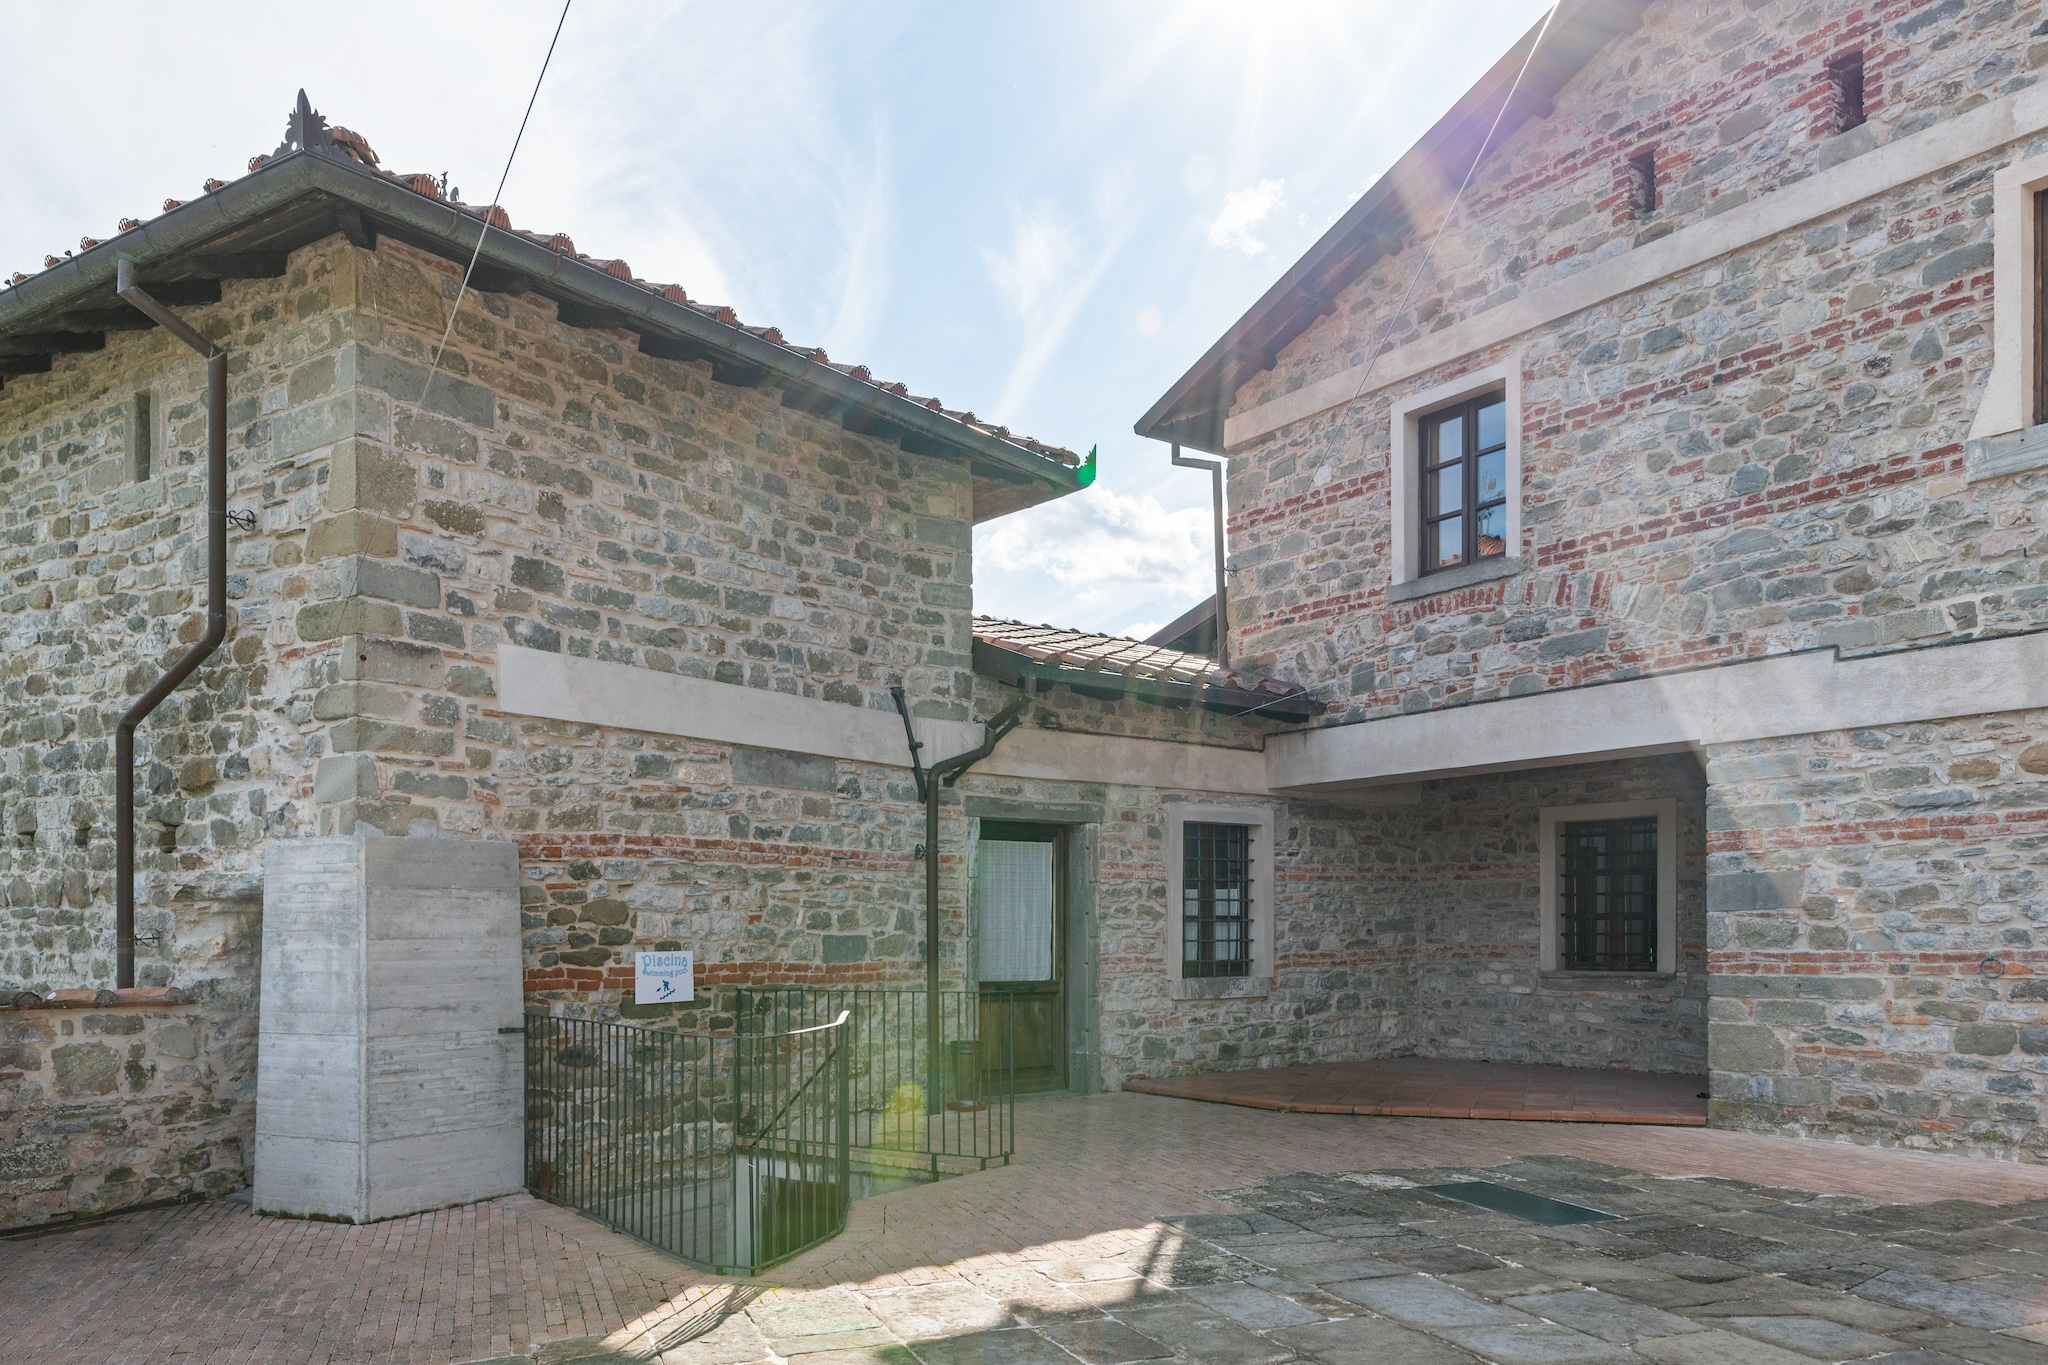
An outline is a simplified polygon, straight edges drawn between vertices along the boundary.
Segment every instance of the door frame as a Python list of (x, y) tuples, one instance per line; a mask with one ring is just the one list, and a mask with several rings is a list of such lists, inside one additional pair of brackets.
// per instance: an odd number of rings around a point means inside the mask
[[(1056, 1082), (1049, 1086), (1020, 1093), (1063, 1093), (1071, 1087), (1071, 1015), (1073, 1010), (1068, 942), (1070, 932), (1068, 907), (1071, 828), (1063, 824), (1034, 821), (996, 820), (992, 818), (982, 821), (976, 831), (975, 847), (985, 838), (993, 842), (1049, 843), (1053, 850), (1052, 903), (1049, 916), (1052, 939), (1050, 955), (1051, 981), (1055, 1015), (1050, 1051), (1056, 1055)], [(996, 982), (996, 987), (1009, 987), (1014, 994), (1043, 999), (1047, 993), (1038, 982)], [(977, 973), (975, 984), (977, 996), (990, 987)], [(997, 833), (991, 836), (988, 828), (996, 825)]]
[[(1101, 805), (1083, 802), (1042, 802), (970, 795), (963, 798), (964, 812), (971, 821), (968, 854), (970, 870), (982, 820), (1065, 827), (1065, 870), (1063, 880), (1067, 1034), (1067, 1089), (1046, 1094), (1094, 1094), (1102, 1090), (1100, 1053), (1099, 935), (1096, 868), (1099, 827), (1105, 817)], [(970, 968), (978, 968), (978, 953), (971, 937), (966, 962)], [(978, 993), (980, 983), (977, 969), (969, 977)], [(978, 934), (978, 925), (970, 919), (969, 936)]]

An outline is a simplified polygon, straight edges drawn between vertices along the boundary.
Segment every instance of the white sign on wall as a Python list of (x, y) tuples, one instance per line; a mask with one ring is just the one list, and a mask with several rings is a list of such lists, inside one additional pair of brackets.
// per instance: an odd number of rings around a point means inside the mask
[(689, 952), (636, 952), (635, 1003), (640, 1005), (684, 1002), (693, 1000), (693, 955)]

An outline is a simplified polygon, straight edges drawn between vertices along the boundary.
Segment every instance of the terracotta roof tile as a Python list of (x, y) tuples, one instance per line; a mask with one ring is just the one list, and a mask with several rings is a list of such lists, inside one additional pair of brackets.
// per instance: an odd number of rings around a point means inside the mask
[[(367, 139), (349, 129), (328, 126), (320, 114), (311, 108), (303, 93), (288, 123), (286, 140), (274, 153), (253, 155), (246, 164), (251, 175), (285, 155), (317, 146), (328, 156), (339, 157), (436, 202), (445, 202), (439, 177), (424, 173), (398, 174), (381, 169)], [(939, 399), (912, 396), (903, 384), (877, 380), (864, 365), (831, 362), (824, 349), (788, 342), (777, 327), (745, 326), (749, 333), (856, 381), (917, 404), (1048, 461), (1072, 468), (1082, 464), (1078, 453), (1010, 432), (1004, 427), (981, 423), (972, 412), (948, 409)], [(671, 302), (736, 329), (744, 326), (733, 308), (691, 300), (681, 286), (638, 280), (623, 259), (593, 259), (577, 252), (573, 239), (565, 233), (546, 234), (512, 227), (509, 217), (500, 205), (478, 206), (457, 202), (453, 206), (460, 212), (584, 262), (620, 280), (631, 282)], [(144, 226), (138, 219), (122, 218), (118, 228), (123, 234)], [(167, 197), (162, 206), (166, 214), (183, 207), (185, 201)], [(15, 287), (32, 277), (17, 271), (3, 285)], [(227, 183), (210, 177), (203, 186), (209, 195)], [(44, 269), (63, 265), (68, 257), (47, 256)], [(80, 243), (85, 251), (101, 245), (100, 239), (86, 237)]]
[(1019, 654), (1032, 661), (1110, 678), (1143, 679), (1214, 688), (1296, 702), (1320, 711), (1313, 694), (1290, 683), (1221, 665), (1211, 657), (1164, 647), (1125, 637), (977, 616), (972, 620), (975, 641)]

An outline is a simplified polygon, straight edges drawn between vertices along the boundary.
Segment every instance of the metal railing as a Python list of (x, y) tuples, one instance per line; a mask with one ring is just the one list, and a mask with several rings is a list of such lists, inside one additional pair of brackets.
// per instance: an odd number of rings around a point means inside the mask
[(853, 1028), (850, 1097), (853, 1146), (872, 1164), (904, 1164), (911, 1157), (935, 1175), (948, 1163), (1006, 1164), (1014, 1151), (1015, 1063), (1013, 1033), (1017, 1005), (1009, 994), (943, 990), (938, 997), (938, 1056), (932, 1056), (926, 991), (868, 987), (741, 987), (735, 991), (734, 1016), (738, 1030), (774, 1033), (849, 1014)]
[(619, 1231), (717, 1273), (754, 1274), (842, 1231), (851, 1194), (852, 1022), (845, 1012), (792, 1027), (728, 1033), (666, 1031), (529, 1012), (526, 1017), (526, 1151), (528, 1187), (540, 1197), (578, 1209)]

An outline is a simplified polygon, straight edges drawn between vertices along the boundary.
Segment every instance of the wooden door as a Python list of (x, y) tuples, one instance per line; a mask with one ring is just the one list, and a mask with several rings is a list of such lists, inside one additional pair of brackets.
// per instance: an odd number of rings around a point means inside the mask
[(983, 820), (976, 852), (973, 882), (981, 1033), (984, 1061), (995, 1085), (1010, 1075), (1017, 1093), (1033, 1093), (1067, 1088), (1066, 891), (1066, 830), (1060, 826)]

